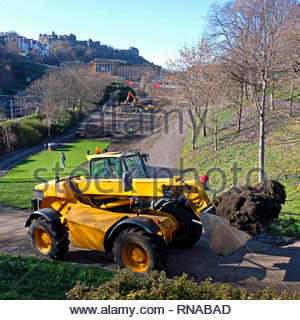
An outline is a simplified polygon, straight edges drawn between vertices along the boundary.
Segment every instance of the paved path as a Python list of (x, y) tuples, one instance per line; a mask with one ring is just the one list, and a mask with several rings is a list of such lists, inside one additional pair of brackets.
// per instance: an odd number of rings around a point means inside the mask
[(151, 175), (155, 177), (166, 177), (173, 176), (174, 169), (178, 169), (178, 158), (183, 147), (185, 138), (189, 130), (189, 127), (185, 125), (182, 129), (177, 119), (174, 120), (166, 132), (163, 127), (160, 137), (155, 142), (147, 151), (150, 156), (150, 165), (152, 169)]
[[(255, 240), (251, 240), (247, 243), (247, 247), (242, 248), (232, 256), (226, 258), (217, 256), (211, 251), (204, 234), (200, 240), (193, 248), (181, 250), (177, 249), (170, 249), (170, 254), (168, 262), (167, 273), (171, 276), (179, 275), (186, 273), (199, 281), (203, 280), (209, 277), (216, 281), (229, 283), (253, 290), (260, 289), (274, 284), (278, 291), (300, 289), (300, 240), (294, 243), (284, 247), (261, 243)], [(29, 214), (28, 212), (0, 206), (0, 252), (3, 253), (28, 256), (34, 256), (29, 239), (27, 235), (27, 228), (24, 228), (25, 222)], [(113, 269), (117, 268), (111, 255), (95, 251), (75, 247), (71, 245), (69, 254), (65, 259), (70, 262), (85, 264)]]
[(269, 244), (265, 244), (253, 239), (248, 242), (247, 246), (243, 247), (230, 257), (222, 257), (215, 255), (209, 247), (209, 246), (204, 234), (196, 245), (192, 248), (184, 250), (180, 250), (172, 249), (169, 260), (169, 267), (168, 271), (170, 275), (178, 275), (184, 272), (192, 276), (199, 281), (209, 277), (216, 281), (228, 283), (253, 290), (262, 289), (273, 284), (277, 291), (287, 290), (291, 292), (296, 289), (300, 291), (300, 241), (296, 241), (295, 243), (282, 247)]

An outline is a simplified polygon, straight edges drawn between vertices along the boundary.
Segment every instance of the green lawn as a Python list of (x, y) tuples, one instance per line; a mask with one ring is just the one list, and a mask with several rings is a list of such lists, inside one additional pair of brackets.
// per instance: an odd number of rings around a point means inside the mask
[[(281, 87), (279, 86), (275, 86), (274, 95), (275, 98), (285, 100), (287, 101), (290, 100), (290, 94), (285, 90)], [(294, 100), (295, 102), (300, 101), (300, 88), (296, 88), (294, 92)], [(267, 88), (267, 95), (270, 96), (270, 90), (271, 89)]]
[[(30, 201), (33, 197), (33, 187), (40, 182), (55, 179), (56, 174), (53, 170), (57, 165), (60, 169), (59, 174), (60, 178), (71, 175), (83, 175), (87, 168), (77, 168), (86, 161), (87, 150), (93, 153), (98, 145), (102, 150), (109, 145), (109, 142), (98, 141), (78, 140), (79, 141), (62, 146), (58, 151), (43, 151), (28, 158), (17, 165), (4, 176), (0, 181), (0, 202), (22, 208), (29, 208), (31, 205)], [(62, 150), (66, 156), (66, 167), (64, 170), (61, 165), (61, 154)]]
[(34, 258), (4, 255), (0, 254), (0, 299), (66, 299), (65, 294), (75, 286), (76, 282), (88, 284), (91, 286), (98, 286), (107, 281), (111, 280), (115, 273), (100, 268), (73, 264), (65, 262), (61, 262), (45, 260)]
[[(220, 192), (230, 189), (233, 185), (233, 173), (231, 171), (235, 164), (239, 168), (237, 172), (237, 185), (242, 185), (246, 183), (247, 174), (249, 174), (251, 169), (258, 167), (258, 137), (259, 131), (258, 127), (257, 114), (254, 108), (249, 107), (244, 109), (242, 128), (240, 133), (235, 133), (235, 115), (233, 107), (222, 111), (220, 128), (223, 128), (219, 134), (219, 150), (215, 153), (213, 143), (213, 139), (212, 134), (205, 138), (199, 136), (196, 150), (190, 150), (191, 140), (191, 134), (188, 135), (182, 154), (184, 161), (185, 168), (195, 168), (200, 175), (206, 173), (213, 168), (220, 168), (225, 174), (226, 178), (224, 181), (219, 172), (215, 171), (209, 174), (210, 178), (210, 186)], [(299, 146), (291, 143), (281, 143), (281, 139), (287, 136), (287, 132), (279, 129), (274, 122), (270, 120), (267, 125), (266, 144), (266, 157), (265, 168), (267, 177), (278, 180), (286, 187), (287, 195), (287, 199), (286, 204), (282, 207), (282, 212), (300, 213), (300, 157)], [(257, 183), (258, 178), (257, 172), (253, 172), (249, 180), (251, 184)], [(300, 227), (300, 218), (297, 217)], [(224, 189), (221, 191), (223, 183)], [(213, 193), (209, 195), (213, 198)], [(284, 218), (289, 218), (285, 214)]]

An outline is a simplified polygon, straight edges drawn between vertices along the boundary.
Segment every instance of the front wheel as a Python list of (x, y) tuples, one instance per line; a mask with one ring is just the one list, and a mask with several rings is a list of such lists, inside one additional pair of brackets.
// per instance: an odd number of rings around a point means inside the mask
[(43, 257), (48, 257), (51, 259), (61, 259), (65, 256), (68, 251), (69, 242), (68, 235), (60, 221), (49, 222), (45, 218), (39, 217), (31, 222), (29, 229), (29, 236), (31, 240), (32, 247), (37, 255)]
[(137, 228), (129, 228), (122, 231), (117, 237), (114, 243), (113, 252), (115, 261), (119, 266), (121, 268), (130, 268), (133, 272), (142, 274), (152, 270), (164, 270), (166, 266), (168, 252), (167, 251), (167, 247), (162, 239), (155, 235), (152, 235), (141, 229)]
[(192, 247), (197, 243), (201, 236), (202, 232), (202, 225), (193, 221), (193, 220), (200, 221), (193, 211), (183, 207), (175, 207), (170, 205), (161, 208), (161, 211), (172, 214), (178, 223), (178, 227), (174, 234), (172, 242), (171, 241), (170, 246), (178, 248), (188, 248)]

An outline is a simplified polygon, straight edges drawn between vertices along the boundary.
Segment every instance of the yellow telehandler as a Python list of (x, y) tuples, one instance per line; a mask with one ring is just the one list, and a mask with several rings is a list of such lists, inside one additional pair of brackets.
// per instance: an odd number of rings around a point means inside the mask
[(33, 210), (26, 223), (34, 251), (40, 256), (46, 256), (53, 259), (61, 259), (68, 253), (69, 235), (74, 246), (107, 252), (112, 251), (116, 263), (122, 268), (129, 267), (133, 272), (142, 273), (155, 269), (165, 269), (168, 253), (168, 246), (183, 248), (191, 247), (199, 240), (203, 226), (211, 247), (217, 254), (228, 255), (232, 253), (244, 244), (248, 239), (248, 235), (230, 226), (226, 219), (216, 216), (205, 191), (205, 184), (198, 179), (190, 180), (182, 180), (179, 175), (171, 178), (150, 178), (145, 163), (148, 155), (136, 150), (128, 152), (105, 152), (93, 155), (87, 155), (89, 170), (89, 177), (78, 176), (65, 178), (56, 177), (55, 180), (37, 185), (34, 189), (35, 197), (32, 201)]

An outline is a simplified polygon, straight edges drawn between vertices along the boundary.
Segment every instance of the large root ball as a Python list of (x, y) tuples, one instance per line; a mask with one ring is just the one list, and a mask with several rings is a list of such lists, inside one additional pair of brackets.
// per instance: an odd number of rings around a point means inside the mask
[(281, 208), (281, 204), (285, 203), (286, 195), (284, 186), (274, 180), (268, 180), (251, 187), (244, 186), (237, 188), (233, 188), (217, 197), (212, 203), (216, 210), (216, 214), (229, 219), (231, 225), (252, 235), (261, 233), (268, 224), (278, 218)]

